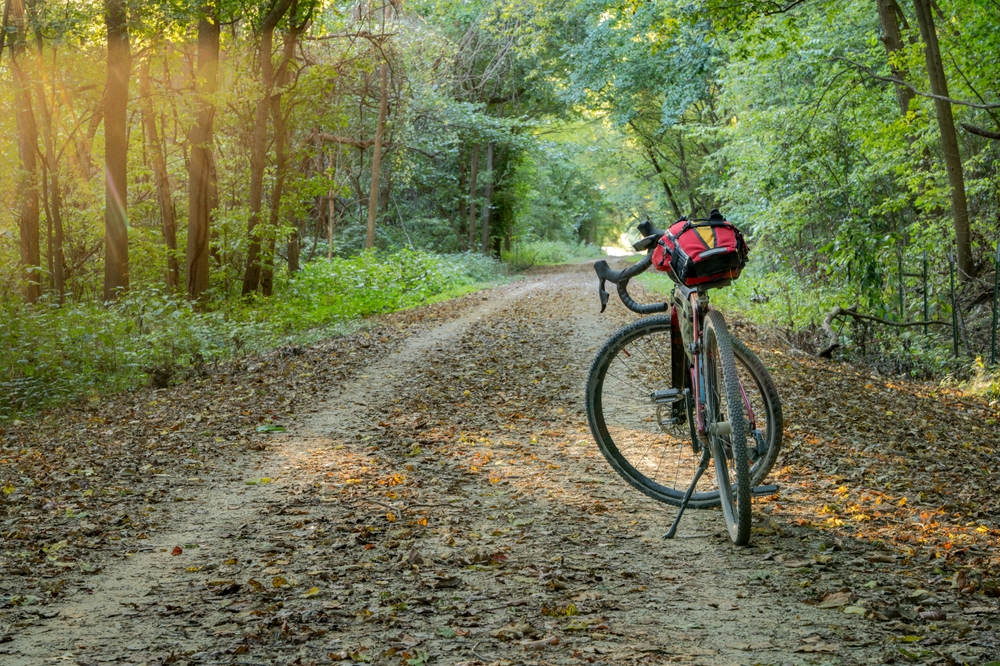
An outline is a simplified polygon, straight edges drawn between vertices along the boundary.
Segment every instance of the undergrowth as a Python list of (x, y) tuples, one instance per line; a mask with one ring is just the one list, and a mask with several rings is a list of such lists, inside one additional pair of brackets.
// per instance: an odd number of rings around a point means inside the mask
[(477, 254), (440, 255), (404, 250), (390, 254), (364, 253), (348, 259), (319, 260), (305, 265), (294, 277), (284, 277), (276, 286), (275, 297), (214, 301), (205, 312), (196, 311), (182, 296), (154, 288), (136, 289), (105, 309), (100, 303), (70, 301), (61, 307), (52, 301), (30, 306), (17, 302), (0, 303), (0, 420), (92, 394), (126, 389), (149, 381), (164, 387), (176, 377), (237, 356), (261, 353), (282, 345), (309, 342), (353, 329), (362, 317), (412, 307), (471, 290), (477, 285), (502, 279), (501, 266), (493, 259)]
[[(852, 298), (821, 282), (810, 282), (787, 270), (769, 271), (753, 261), (730, 286), (711, 291), (712, 304), (721, 310), (768, 329), (786, 344), (812, 355), (828, 344), (828, 337), (821, 327), (824, 317), (837, 305), (847, 307), (852, 304)], [(837, 352), (838, 357), (867, 365), (885, 374), (904, 375), (920, 379), (939, 379), (956, 376), (959, 381), (971, 381), (977, 374), (971, 359), (965, 356), (956, 357), (952, 351), (949, 327), (945, 336), (938, 328), (925, 335), (920, 327), (900, 328), (858, 321), (848, 318), (838, 318), (833, 325), (842, 346)], [(637, 279), (648, 289), (664, 296), (672, 291), (673, 284), (668, 275), (650, 270)], [(941, 318), (950, 318), (950, 311), (936, 314)], [(896, 316), (883, 311), (876, 311), (879, 316)], [(984, 385), (983, 380), (978, 380), (977, 386)]]
[(515, 270), (525, 270), (534, 266), (569, 263), (584, 259), (601, 257), (602, 253), (599, 247), (583, 243), (573, 243), (562, 241), (531, 241), (514, 244), (511, 250), (502, 252), (502, 260)]

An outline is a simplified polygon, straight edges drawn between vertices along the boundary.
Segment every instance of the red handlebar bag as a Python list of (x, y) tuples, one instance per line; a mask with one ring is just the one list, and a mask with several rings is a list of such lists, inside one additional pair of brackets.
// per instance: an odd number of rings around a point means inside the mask
[(673, 224), (657, 243), (652, 258), (652, 264), (658, 270), (671, 273), (675, 280), (689, 287), (725, 279), (737, 279), (746, 263), (748, 251), (743, 234), (731, 223), (718, 216), (713, 216), (709, 221), (695, 222), (682, 219)]

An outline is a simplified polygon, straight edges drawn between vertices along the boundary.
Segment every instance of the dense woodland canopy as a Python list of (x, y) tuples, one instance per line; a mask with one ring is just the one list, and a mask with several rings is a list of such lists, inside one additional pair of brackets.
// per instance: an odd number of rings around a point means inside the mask
[[(0, 59), (0, 137), (0, 300), (19, 304), (10, 316), (83, 303), (99, 304), (148, 290), (189, 300), (204, 312), (254, 294), (282, 299), (303, 267), (355, 255), (367, 247), (504, 256), (537, 241), (614, 245), (643, 216), (666, 220), (719, 207), (751, 234), (757, 265), (817, 285), (882, 317), (919, 320), (925, 293), (931, 317), (951, 317), (947, 256), (953, 251), (960, 294), (969, 309), (985, 301), (1000, 218), (1000, 3), (996, 0), (734, 0), (630, 2), (506, 0), (336, 1), (316, 0), (6, 0)], [(926, 255), (930, 286), (918, 277)]]

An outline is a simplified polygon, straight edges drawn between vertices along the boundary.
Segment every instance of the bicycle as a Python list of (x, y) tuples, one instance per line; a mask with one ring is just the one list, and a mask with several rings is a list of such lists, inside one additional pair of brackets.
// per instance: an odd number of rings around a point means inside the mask
[[(782, 438), (782, 408), (774, 382), (757, 356), (729, 332), (722, 314), (709, 306), (709, 290), (731, 285), (731, 278), (690, 287), (677, 283), (668, 302), (641, 305), (633, 300), (626, 289), (630, 280), (651, 267), (653, 248), (664, 233), (646, 221), (638, 226), (644, 238), (633, 246), (647, 254), (637, 263), (621, 271), (612, 270), (604, 260), (595, 263), (603, 313), (608, 301), (605, 282), (615, 283), (621, 302), (633, 311), (643, 315), (668, 312), (671, 314), (643, 318), (617, 331), (600, 349), (589, 371), (586, 392), (588, 422), (601, 451), (616, 472), (633, 487), (654, 499), (680, 508), (666, 538), (674, 538), (685, 508), (710, 508), (721, 505), (730, 539), (739, 546), (750, 541), (752, 497), (777, 493), (776, 485), (760, 485), (776, 461)], [(714, 459), (715, 480), (702, 476)]]

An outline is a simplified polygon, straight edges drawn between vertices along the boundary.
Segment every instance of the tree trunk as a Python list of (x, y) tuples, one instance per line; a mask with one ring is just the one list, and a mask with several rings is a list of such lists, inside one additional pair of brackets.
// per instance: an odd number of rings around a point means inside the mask
[[(893, 61), (894, 55), (902, 51), (903, 42), (897, 14), (901, 12), (896, 0), (877, 0), (877, 6), (882, 32), (881, 40), (887, 53), (890, 69), (894, 77), (904, 81), (909, 73), (904, 69), (900, 69)], [(905, 117), (908, 112), (910, 102), (915, 95), (910, 88), (900, 84), (895, 84), (895, 91), (901, 114)]]
[(34, 303), (41, 296), (39, 228), (39, 201), (37, 185), (38, 180), (36, 155), (37, 149), (37, 131), (25, 74), (18, 63), (13, 66), (15, 80), (16, 120), (18, 139), (18, 147), (23, 169), (19, 184), (21, 199), (19, 222), (21, 261), (24, 273), (24, 297), (27, 302)]
[(129, 78), (131, 59), (125, 0), (105, 0), (105, 20), (107, 32), (107, 77), (104, 112), (105, 136), (105, 248), (104, 301), (115, 300), (121, 291), (129, 287), (129, 276), (127, 198), (127, 113)]
[(950, 102), (940, 98), (949, 96), (930, 0), (914, 0), (917, 20), (925, 47), (924, 51), (930, 84), (931, 92), (941, 97), (935, 99), (935, 106), (944, 157), (950, 185), (953, 222), (955, 231), (960, 279), (965, 282), (973, 277), (973, 262), (968, 211), (963, 172), (954, 121)]
[(465, 164), (460, 151), (459, 154), (459, 188), (460, 198), (458, 204), (458, 209), (457, 218), (454, 224), (454, 229), (457, 239), (457, 243), (460, 251), (466, 251), (466, 239), (467, 235), (463, 233), (463, 226), (467, 219), (467, 203), (464, 197), (466, 185), (466, 171)]
[(58, 295), (60, 304), (64, 302), (66, 289), (65, 282), (64, 232), (62, 218), (62, 196), (57, 153), (54, 146), (53, 127), (58, 125), (58, 112), (59, 104), (57, 95), (53, 94), (53, 107), (50, 111), (44, 86), (44, 66), (41, 34), (36, 32), (37, 47), (36, 52), (36, 64), (40, 75), (36, 77), (35, 87), (36, 101), (41, 111), (43, 126), (44, 163), (45, 167), (43, 177), (48, 179), (47, 187), (44, 186), (49, 244), (49, 265), (53, 286)]
[(479, 146), (477, 143), (473, 148), (471, 164), (470, 179), (468, 241), (468, 248), (471, 252), (475, 245), (475, 233), (477, 225), (476, 206), (478, 169), (479, 165)]
[(275, 178), (270, 200), (268, 227), (268, 237), (265, 245), (266, 251), (261, 254), (261, 291), (264, 296), (270, 296), (273, 292), (273, 280), (276, 243), (280, 221), (280, 208), (283, 188), (287, 173), (287, 158), (286, 151), (287, 139), (285, 123), (282, 114), (280, 100), (280, 95), (272, 95), (272, 120), (274, 128), (275, 144)]
[(649, 145), (646, 146), (647, 154), (661, 182), (668, 200), (675, 215), (678, 219), (683, 216), (681, 210), (667, 181), (666, 176), (656, 158), (654, 149)]
[(267, 120), (270, 108), (275, 76), (272, 60), (273, 39), (274, 31), (278, 23), (291, 6), (293, 0), (278, 0), (262, 21), (259, 54), (263, 92), (256, 109), (251, 146), (249, 198), (250, 218), (248, 224), (249, 245), (241, 294), (247, 295), (259, 288), (261, 277), (261, 235), (258, 230), (263, 194), (263, 183), (267, 134)]
[(171, 292), (177, 289), (179, 282), (179, 263), (177, 258), (176, 227), (176, 217), (163, 147), (156, 124), (156, 116), (153, 108), (149, 70), (149, 58), (143, 60), (140, 66), (139, 88), (140, 92), (140, 108), (143, 126), (151, 155), (155, 186), (161, 215), (161, 227), (167, 251), (166, 288)]
[(27, 75), (22, 68), (21, 59), (26, 49), (26, 38), (27, 32), (23, 3), (8, 1), (5, 5), (3, 32), (0, 41), (1, 47), (11, 25), (14, 32), (11, 36), (11, 56), (14, 85), (17, 143), (22, 167), (18, 184), (20, 197), (19, 228), (21, 263), (23, 274), (23, 295), (26, 302), (33, 303), (41, 297), (41, 287), (39, 269), (41, 261), (39, 239), (39, 211), (37, 153), (37, 130), (31, 100), (30, 86)]
[(491, 249), (490, 240), (490, 222), (494, 184), (493, 158), (494, 148), (494, 143), (491, 141), (487, 143), (486, 162), (487, 179), (485, 189), (485, 198), (482, 216), (481, 240), (482, 250), (484, 254), (489, 254)]
[(198, 28), (197, 70), (195, 84), (197, 107), (195, 124), (188, 137), (191, 145), (188, 202), (188, 227), (186, 255), (186, 289), (188, 300), (201, 301), (209, 287), (209, 264), (212, 215), (218, 204), (218, 196), (214, 178), (214, 166), (213, 151), (215, 105), (213, 97), (217, 89), (218, 67), (220, 43), (220, 30), (217, 4), (210, 0), (202, 5)]
[[(300, 28), (292, 25), (285, 34), (283, 46), (283, 56), (275, 77), (275, 85), (280, 91), (271, 95), (271, 111), (276, 146), (275, 179), (270, 204), (268, 251), (262, 261), (261, 290), (266, 297), (273, 293), (273, 276), (275, 263), (276, 243), (280, 222), (280, 208), (284, 185), (287, 175), (287, 149), (289, 137), (285, 118), (282, 114), (280, 90), (289, 84), (288, 66), (293, 57)], [(288, 249), (288, 269), (293, 272), (298, 270), (297, 228), (294, 237), (294, 270), (293, 267), (293, 243), (290, 238)]]
[(387, 63), (383, 62), (380, 68), (380, 102), (373, 153), (372, 172), (372, 180), (369, 195), (369, 203), (366, 240), (366, 249), (374, 248), (375, 234), (375, 225), (378, 208), (379, 186), (380, 167), (384, 127), (387, 110), (387, 92), (388, 70)]

